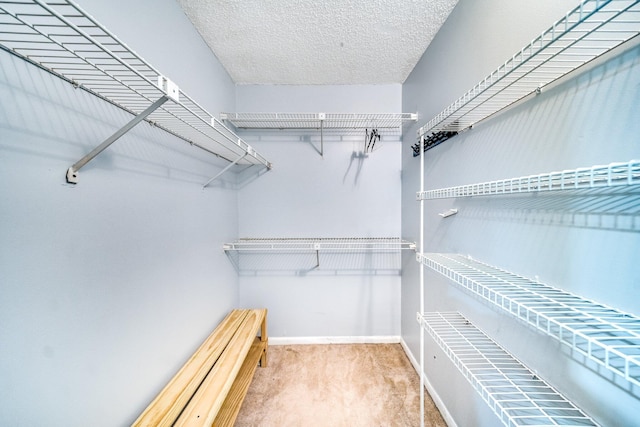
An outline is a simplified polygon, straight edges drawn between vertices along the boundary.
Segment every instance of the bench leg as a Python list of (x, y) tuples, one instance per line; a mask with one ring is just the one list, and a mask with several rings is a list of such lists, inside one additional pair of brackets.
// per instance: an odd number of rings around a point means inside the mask
[(268, 346), (267, 323), (267, 317), (265, 313), (265, 315), (261, 325), (261, 335), (260, 339), (264, 344), (264, 348), (261, 357), (260, 362), (260, 366), (262, 367), (266, 367), (267, 365), (267, 352)]

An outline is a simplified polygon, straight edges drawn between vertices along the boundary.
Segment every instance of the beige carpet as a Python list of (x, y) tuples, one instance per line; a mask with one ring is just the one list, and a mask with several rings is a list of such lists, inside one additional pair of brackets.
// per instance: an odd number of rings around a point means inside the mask
[[(235, 426), (296, 426), (419, 426), (419, 378), (399, 344), (356, 344), (352, 345), (302, 345), (270, 346), (268, 352), (269, 362), (266, 368), (258, 368), (237, 419)], [(425, 426), (447, 426), (430, 397), (425, 391)]]

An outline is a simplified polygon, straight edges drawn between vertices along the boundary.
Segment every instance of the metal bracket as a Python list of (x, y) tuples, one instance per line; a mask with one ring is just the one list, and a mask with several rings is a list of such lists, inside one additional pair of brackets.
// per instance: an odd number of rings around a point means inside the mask
[(229, 170), (229, 169), (235, 165), (245, 157), (252, 152), (251, 146), (250, 148), (249, 146), (247, 150), (244, 154), (228, 165), (223, 169), (216, 175), (210, 179), (204, 184), (202, 188), (206, 188), (209, 184)]
[(134, 118), (95, 148), (75, 163), (67, 170), (66, 179), (68, 183), (75, 184), (78, 182), (78, 171), (85, 165), (125, 134), (152, 113), (169, 99), (169, 95), (164, 95), (142, 112), (135, 116)]
[(458, 209), (456, 208), (452, 208), (454, 209), (449, 209), (448, 211), (441, 213), (439, 213), (439, 216), (446, 218), (450, 216), (454, 215), (458, 213)]
[(313, 268), (319, 268), (320, 265), (319, 258), (320, 243), (314, 243), (314, 248), (316, 252), (316, 266)]
[(324, 121), (326, 118), (326, 113), (318, 113), (318, 118), (320, 122), (321, 149), (320, 150), (321, 157), (323, 157), (323, 133)]
[(159, 74), (158, 79), (158, 87), (168, 96), (176, 102), (179, 102), (179, 88), (174, 82), (163, 76)]

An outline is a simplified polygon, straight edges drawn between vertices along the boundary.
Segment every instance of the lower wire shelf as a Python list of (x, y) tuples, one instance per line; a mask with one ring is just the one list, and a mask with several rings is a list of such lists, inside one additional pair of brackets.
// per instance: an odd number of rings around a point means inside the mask
[(319, 274), (356, 274), (379, 275), (399, 275), (401, 270), (401, 254), (403, 250), (415, 250), (415, 243), (396, 237), (344, 237), (332, 238), (322, 237), (288, 238), (242, 238), (232, 242), (223, 244), (223, 249), (239, 273), (243, 275), (274, 274), (291, 274), (304, 275), (308, 273)]
[(390, 250), (394, 251), (407, 249), (415, 250), (416, 246), (414, 242), (405, 241), (397, 237), (374, 237), (370, 238), (348, 237), (340, 238), (243, 238), (231, 243), (225, 243), (222, 248), (226, 251), (312, 251), (322, 250), (345, 251), (351, 251), (355, 250), (360, 251), (379, 251)]
[(568, 346), (573, 350), (622, 377), (630, 382), (640, 386), (640, 317), (629, 314), (539, 282), (477, 261), (465, 256), (455, 254), (426, 253), (417, 255), (418, 261), (494, 305)]
[(446, 313), (436, 312), (420, 314), (418, 319), (420, 323), (487, 403), (504, 425), (509, 427), (522, 426), (597, 426), (598, 424), (548, 384), (487, 336), (459, 313)]

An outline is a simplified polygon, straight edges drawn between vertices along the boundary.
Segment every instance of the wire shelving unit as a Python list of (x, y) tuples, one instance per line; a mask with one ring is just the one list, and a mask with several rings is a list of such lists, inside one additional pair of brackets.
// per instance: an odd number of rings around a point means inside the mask
[(431, 336), (504, 424), (509, 427), (522, 426), (598, 426), (594, 421), (557, 391), (481, 331), (459, 313), (444, 313), (436, 312), (419, 314), (419, 321), (423, 327)]
[(240, 274), (267, 274), (277, 271), (282, 272), (295, 271), (301, 274), (327, 272), (334, 274), (365, 274), (384, 275), (389, 274), (398, 275), (401, 270), (401, 251), (406, 250), (415, 251), (416, 244), (397, 237), (377, 237), (365, 238), (359, 237), (319, 238), (243, 238), (223, 245), (223, 249)]
[(276, 129), (280, 130), (289, 129), (341, 130), (374, 128), (385, 129), (400, 129), (405, 122), (417, 120), (417, 113), (221, 113), (220, 117), (240, 129)]
[(404, 123), (411, 121), (417, 121), (418, 117), (417, 113), (327, 113), (323, 112), (317, 113), (251, 113), (242, 112), (238, 113), (221, 113), (221, 118), (239, 129), (284, 130), (320, 130), (320, 154), (324, 157), (324, 132), (352, 132), (371, 129), (381, 133), (392, 134), (400, 134)]
[(222, 248), (226, 251), (247, 251), (251, 252), (264, 251), (285, 251), (289, 252), (298, 251), (386, 251), (415, 250), (416, 247), (414, 242), (406, 241), (396, 237), (380, 237), (370, 238), (345, 237), (341, 238), (243, 238), (231, 243), (225, 243)]
[(566, 75), (636, 36), (640, 33), (640, 0), (583, 0), (576, 8), (570, 11), (480, 82), (424, 125), (418, 131), (419, 139), (430, 133), (446, 131), (458, 132), (467, 128), (533, 93), (538, 93), (548, 84)]
[[(521, 380), (515, 372), (497, 373), (501, 359), (494, 360), (493, 354), (502, 355), (507, 353), (483, 335), (477, 349), (469, 337), (475, 338), (477, 330), (459, 315), (424, 315), (425, 287), (425, 267), (431, 268), (478, 296), (568, 346), (574, 351), (635, 385), (640, 384), (640, 318), (552, 287), (458, 255), (424, 253), (425, 225), (425, 202), (431, 199), (559, 191), (572, 190), (581, 193), (615, 192), (640, 183), (640, 165), (638, 161), (591, 167), (426, 191), (424, 154), (420, 158), (420, 191), (416, 193), (420, 206), (420, 241), (416, 256), (420, 266), (420, 294), (418, 318), (420, 329), (420, 383), (421, 401), (424, 391), (424, 342), (425, 328), (433, 336), (506, 425), (596, 425), (578, 410), (559, 402), (557, 407), (545, 394), (510, 394), (502, 396), (500, 386), (511, 387), (514, 380)], [(556, 84), (586, 64), (595, 64), (621, 51), (625, 44), (637, 43), (640, 32), (640, 0), (582, 0), (578, 6), (569, 12), (417, 131), (419, 144), (413, 147), (416, 155), (510, 106), (542, 92), (549, 85)], [(489, 359), (464, 359), (470, 354), (475, 356), (480, 353), (489, 355)], [(558, 417), (528, 417), (535, 412)], [(424, 406), (421, 402), (421, 425), (424, 425)], [(494, 388), (491, 379), (505, 381)], [(529, 371), (522, 378), (537, 379)], [(551, 403), (550, 412), (540, 410)], [(441, 216), (457, 213), (452, 209)]]
[(477, 261), (461, 255), (452, 254), (426, 253), (416, 255), (420, 262), (488, 302), (568, 346), (575, 351), (636, 385), (640, 385), (640, 318), (632, 315), (539, 282)]
[(0, 0), (0, 47), (53, 74), (107, 101), (132, 114), (136, 117), (86, 156), (74, 164), (67, 173), (67, 181), (77, 183), (77, 171), (140, 121), (145, 120), (199, 148), (235, 164), (271, 166), (268, 161), (166, 77), (70, 0)]
[(555, 191), (615, 187), (640, 185), (640, 160), (632, 160), (627, 162), (581, 168), (493, 181), (417, 192), (417, 200), (423, 200), (490, 195), (498, 195), (518, 193), (527, 193)]

